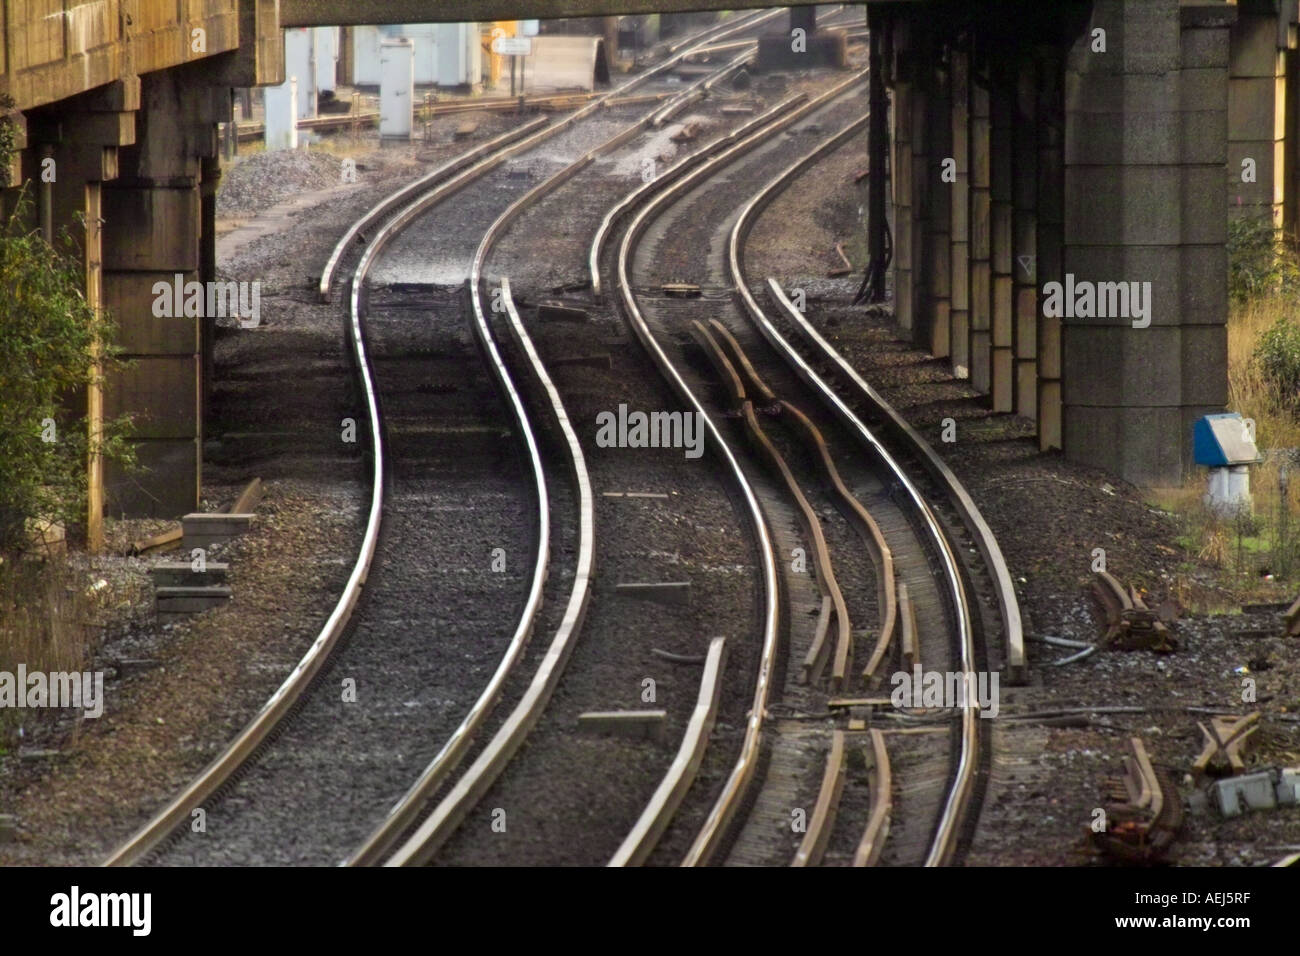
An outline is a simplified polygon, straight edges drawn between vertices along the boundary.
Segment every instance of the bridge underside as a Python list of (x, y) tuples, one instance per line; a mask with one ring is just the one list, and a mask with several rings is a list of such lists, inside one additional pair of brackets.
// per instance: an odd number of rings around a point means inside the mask
[[(340, 25), (389, 24), (432, 22), (479, 22), (528, 18), (558, 18), (702, 11), (713, 11), (767, 8), (775, 5), (751, 0), (571, 0), (384, 0), (380, 4), (364, 5), (351, 0), (280, 0), (281, 21), (285, 27)], [(783, 6), (810, 6), (815, 4), (797, 1)]]
[[(880, 214), (868, 218), (878, 253), (889, 221), (894, 255), (889, 276), (899, 324), (988, 395), (994, 409), (1023, 414), (1037, 421), (1041, 443), (1140, 483), (1178, 481), (1190, 465), (1190, 423), (1226, 404), (1227, 223), (1232, 216), (1257, 216), (1294, 229), (1297, 165), (1285, 145), (1297, 132), (1296, 0), (1068, 0), (875, 0), (866, 5), (882, 120), (872, 128), (872, 183), (880, 183)], [(134, 411), (145, 476), (96, 476), (90, 520), (91, 542), (106, 503), (114, 514), (176, 516), (198, 505), (210, 321), (156, 318), (150, 307), (153, 283), (181, 274), (184, 281), (215, 277), (216, 124), (230, 119), (230, 88), (284, 82), (284, 27), (705, 10), (764, 5), (730, 0), (389, 0), (371, 5), (348, 0), (32, 0), (0, 7), (0, 89), (17, 100), (18, 148), (2, 198), (11, 205), (22, 182), (36, 199), (32, 222), (52, 233), (65, 226), (82, 245), (88, 299), (114, 313), (132, 366), (88, 399), (89, 418)], [(1143, 328), (1120, 316), (1053, 312), (1044, 289), (1052, 283), (1151, 283)], [(54, 182), (41, 181), (47, 159), (59, 170)]]
[(995, 410), (1025, 414), (1038, 424), (1040, 443), (1140, 484), (1177, 483), (1191, 470), (1191, 424), (1227, 404), (1227, 226), (1233, 216), (1250, 216), (1295, 228), (1295, 166), (1285, 140), (1296, 135), (1296, 3), (1247, 0), (1235, 4), (1170, 0), (1097, 0), (1091, 3), (869, 3), (875, 61), (891, 94), (888, 154), (874, 142), (872, 171), (891, 169), (894, 302), (899, 324), (986, 395)]

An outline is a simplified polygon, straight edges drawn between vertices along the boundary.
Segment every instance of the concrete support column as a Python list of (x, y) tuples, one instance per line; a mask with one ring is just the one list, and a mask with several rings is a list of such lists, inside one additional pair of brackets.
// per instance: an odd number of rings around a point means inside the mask
[(936, 357), (949, 357), (951, 349), (951, 303), (952, 287), (951, 254), (952, 184), (941, 181), (944, 161), (952, 158), (951, 75), (941, 71), (935, 78), (927, 112), (927, 134), (930, 145), (930, 162), (927, 175), (931, 185), (928, 207), (926, 264), (929, 277), (929, 299), (927, 309), (928, 336), (921, 344)]
[[(972, 56), (969, 129), (970, 221), (969, 273), (970, 289), (970, 376), (973, 387), (982, 392), (989, 393), (991, 384), (991, 320), (992, 300), (991, 277), (991, 182), (990, 142), (991, 128), (990, 98), (987, 83), (987, 62)], [(976, 79), (977, 63), (984, 75)]]
[(900, 19), (895, 22), (893, 44), (896, 62), (894, 69), (895, 82), (893, 87), (891, 144), (892, 200), (894, 211), (893, 262), (896, 318), (901, 329), (912, 329), (914, 312), (913, 259), (913, 197), (914, 187), (912, 153), (913, 84), (907, 62), (911, 52), (906, 21)]
[(215, 119), (221, 114), (221, 93), (184, 79), (175, 69), (145, 76), (137, 145), (121, 151), (121, 178), (104, 194), (105, 242), (105, 300), (118, 323), (120, 344), (133, 365), (109, 380), (105, 411), (112, 416), (128, 410), (136, 414), (135, 447), (143, 474), (126, 476), (110, 468), (106, 480), (111, 509), (129, 516), (173, 517), (197, 509), (201, 487), (201, 361), (200, 330), (203, 308), (196, 314), (176, 314), (171, 296), (161, 297), (169, 315), (155, 315), (156, 285), (200, 280), (201, 196), (201, 157), (215, 157), (217, 150)]
[[(1096, 291), (1091, 308), (1076, 290), (1074, 304), (1063, 294), (1063, 350), (1067, 360), (1063, 389), (1064, 448), (1068, 457), (1102, 467), (1138, 484), (1178, 483), (1189, 466), (1193, 420), (1226, 404), (1226, 197), (1222, 185), (1227, 153), (1227, 116), (1221, 93), (1227, 89), (1228, 29), (1237, 11), (1227, 4), (1152, 3), (1141, 0), (1095, 0), (1089, 25), (1069, 50), (1066, 74), (1066, 120), (1064, 268), (1068, 288)], [(1105, 30), (1105, 52), (1095, 49), (1096, 29)]]
[(915, 79), (912, 85), (911, 110), (912, 137), (911, 144), (912, 227), (911, 232), (911, 250), (912, 306), (909, 324), (905, 328), (911, 329), (913, 342), (921, 344), (929, 340), (928, 310), (930, 303), (931, 279), (927, 259), (930, 218), (929, 208), (934, 187), (928, 138), (929, 76), (923, 60), (918, 54)]
[(1228, 95), (1228, 171), (1227, 196), (1230, 216), (1250, 216), (1282, 226), (1285, 193), (1286, 79), (1286, 58), (1278, 43), (1278, 16), (1271, 3), (1242, 3), (1239, 8), (1238, 19), (1230, 31)]
[(789, 9), (789, 21), (790, 29), (804, 29), (806, 37), (811, 37), (816, 31), (816, 6), (794, 6)]
[[(204, 157), (201, 161), (200, 203), (199, 280), (204, 283), (216, 281), (216, 218), (217, 192), (221, 175), (221, 163), (217, 157)], [(211, 414), (212, 390), (215, 375), (214, 352), (216, 329), (216, 316), (204, 315), (200, 328), (202, 422)], [(200, 428), (200, 441), (203, 434)]]
[(1038, 415), (1038, 395), (1037, 332), (1039, 309), (1036, 281), (1037, 235), (1037, 190), (1038, 126), (1037, 103), (1038, 74), (1034, 58), (1022, 55), (1016, 62), (1015, 97), (1011, 131), (1013, 158), (1012, 168), (1014, 259), (1013, 266), (1014, 302), (1015, 412), (1036, 421)]
[(955, 181), (950, 188), (950, 265), (951, 269), (950, 324), (950, 352), (953, 371), (957, 378), (967, 378), (969, 374), (970, 293), (969, 270), (970, 247), (969, 110), (969, 55), (963, 47), (951, 50), (951, 154), (955, 162)]
[[(1036, 93), (1037, 136), (1036, 277), (1040, 290), (1045, 282), (1064, 280), (1063, 259), (1065, 207), (1064, 198), (1064, 138), (1063, 63), (1054, 45), (1039, 48)], [(1039, 446), (1044, 450), (1063, 447), (1061, 319), (1047, 314), (1040, 299), (1037, 335), (1038, 411)]]
[[(84, 290), (87, 304), (99, 314), (104, 310), (103, 281), (103, 183), (118, 175), (118, 148), (136, 141), (136, 110), (139, 106), (139, 81), (132, 76), (66, 101), (60, 110), (43, 110), (34, 116), (30, 129), (40, 146), (38, 164), (31, 178), (41, 183), (40, 218), (48, 239), (62, 223), (80, 250), (84, 267)], [(104, 391), (98, 379), (73, 399), (85, 414), (85, 425), (91, 451), (87, 462), (88, 496), (85, 529), (86, 547), (93, 552), (103, 548), (104, 463), (98, 452), (105, 413)]]
[(990, 102), (991, 114), (990, 157), (991, 235), (991, 386), (992, 409), (996, 412), (1011, 412), (1014, 408), (1014, 355), (1013, 351), (1014, 245), (1013, 223), (1014, 215), (1012, 179), (1013, 160), (1012, 145), (1012, 116), (1014, 93), (1014, 74), (994, 64), (991, 74)]
[[(1300, 142), (1300, 109), (1296, 109), (1300, 101), (1300, 51), (1289, 49), (1283, 52), (1285, 84), (1285, 121), (1284, 131), (1286, 140), (1292, 143)], [(1300, 165), (1293, 156), (1284, 152), (1284, 162), (1282, 171), (1284, 187), (1283, 208), (1283, 227), (1288, 233), (1295, 234), (1300, 222)], [(1230, 204), (1234, 201), (1230, 196)]]

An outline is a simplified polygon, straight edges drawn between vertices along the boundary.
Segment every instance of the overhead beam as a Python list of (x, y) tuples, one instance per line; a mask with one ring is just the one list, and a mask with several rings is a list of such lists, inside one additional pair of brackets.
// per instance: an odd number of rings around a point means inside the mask
[(478, 22), (527, 18), (554, 18), (739, 9), (815, 5), (798, 0), (794, 3), (766, 3), (753, 0), (387, 0), (381, 5), (363, 5), (351, 0), (280, 0), (281, 24), (286, 28), (310, 26), (331, 26), (433, 22)]

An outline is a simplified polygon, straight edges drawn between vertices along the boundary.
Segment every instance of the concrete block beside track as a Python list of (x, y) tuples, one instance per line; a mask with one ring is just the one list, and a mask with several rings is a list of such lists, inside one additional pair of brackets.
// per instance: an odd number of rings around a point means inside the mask
[(253, 521), (254, 515), (247, 513), (230, 514), (218, 513), (191, 513), (182, 517), (183, 537), (183, 549), (188, 550), (194, 548), (207, 548), (213, 545), (226, 543), (247, 531)]
[(587, 731), (617, 734), (621, 736), (659, 740), (662, 736), (666, 718), (666, 710), (640, 710), (630, 711), (587, 712), (579, 715), (578, 722), (580, 728)]

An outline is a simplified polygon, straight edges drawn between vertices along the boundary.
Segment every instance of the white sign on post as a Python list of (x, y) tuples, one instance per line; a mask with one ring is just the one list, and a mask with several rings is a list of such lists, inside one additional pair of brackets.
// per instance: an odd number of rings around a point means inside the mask
[(509, 37), (499, 36), (492, 40), (491, 49), (494, 54), (510, 56), (527, 56), (532, 54), (532, 39), (528, 37)]

